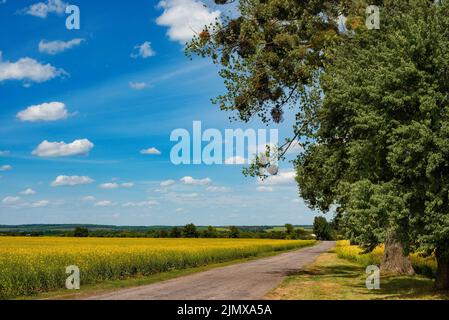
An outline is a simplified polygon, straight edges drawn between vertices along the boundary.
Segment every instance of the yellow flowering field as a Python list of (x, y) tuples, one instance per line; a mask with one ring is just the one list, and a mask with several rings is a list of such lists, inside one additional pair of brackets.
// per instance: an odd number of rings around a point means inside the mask
[(312, 240), (276, 240), (254, 239), (163, 239), (141, 238), (75, 238), (53, 237), (0, 237), (0, 300), (17, 296), (29, 295), (65, 287), (65, 281), (68, 276), (65, 272), (67, 266), (74, 265), (78, 266), (80, 270), (81, 285), (107, 280), (120, 279), (141, 275), (147, 275), (179, 269), (194, 267), (258, 255), (262, 253), (292, 249), (311, 245), (316, 242)]
[[(358, 263), (364, 266), (373, 265), (379, 265), (381, 261), (383, 255), (384, 247), (382, 246), (377, 247), (373, 252), (366, 254), (360, 254), (363, 250), (357, 246), (350, 245), (349, 241), (345, 240), (337, 241), (337, 246), (335, 250), (339, 258), (342, 258), (354, 262)], [(434, 257), (424, 257), (417, 253), (414, 253), (410, 256), (412, 264), (414, 268), (417, 273), (429, 276), (433, 276), (436, 270), (436, 261)]]

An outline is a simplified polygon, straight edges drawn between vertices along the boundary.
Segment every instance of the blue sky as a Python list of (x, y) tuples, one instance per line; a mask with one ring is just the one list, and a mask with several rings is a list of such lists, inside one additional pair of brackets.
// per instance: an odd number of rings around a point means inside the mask
[[(224, 88), (216, 67), (206, 60), (185, 58), (183, 45), (198, 25), (211, 21), (226, 9), (203, 5), (199, 0), (168, 0), (164, 1), (134, 0), (130, 3), (121, 1), (83, 1), (69, 2), (80, 8), (80, 30), (68, 30), (65, 25), (67, 3), (60, 0), (0, 1), (0, 224), (55, 223), (90, 223), (124, 225), (179, 225), (191, 222), (201, 225), (311, 224), (314, 215), (298, 197), (291, 163), (282, 163), (279, 175), (264, 182), (242, 176), (242, 165), (174, 165), (170, 160), (170, 150), (177, 143), (170, 141), (170, 133), (179, 127), (192, 131), (192, 121), (201, 121), (203, 129), (250, 128), (267, 128), (256, 120), (247, 124), (229, 123), (227, 114), (211, 103), (209, 99), (223, 92)], [(290, 131), (293, 116), (289, 115), (279, 128), (281, 138), (286, 137)], [(140, 151), (151, 149), (146, 155)]]

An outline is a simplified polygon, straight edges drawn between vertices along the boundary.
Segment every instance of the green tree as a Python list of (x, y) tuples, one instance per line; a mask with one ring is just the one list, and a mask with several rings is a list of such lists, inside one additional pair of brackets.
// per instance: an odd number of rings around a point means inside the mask
[(74, 229), (73, 236), (76, 237), (88, 237), (89, 235), (89, 230), (87, 228), (81, 227), (77, 227)]
[(202, 236), (205, 238), (217, 238), (218, 236), (218, 234), (217, 229), (211, 226), (208, 226), (207, 229), (202, 232)]
[(316, 236), (318, 240), (331, 240), (333, 239), (332, 234), (332, 230), (330, 225), (324, 217), (316, 217), (314, 218), (313, 229), (314, 233)]
[(197, 238), (198, 236), (198, 232), (196, 226), (192, 223), (190, 223), (183, 227), (182, 233), (183, 237), (188, 238)]
[(326, 211), (334, 204), (338, 204), (342, 222), (347, 235), (369, 251), (381, 242), (385, 242), (386, 248), (382, 269), (410, 272), (412, 267), (406, 257), (410, 249), (435, 254), (438, 264), (436, 288), (449, 289), (449, 171), (449, 97), (449, 19), (447, 15), (449, 4), (445, 2), (399, 0), (384, 5), (381, 12), (382, 29), (378, 31), (363, 30), (356, 33), (343, 45), (334, 51), (334, 61), (323, 72), (314, 90), (309, 93), (309, 103), (315, 112), (310, 123), (320, 124), (310, 129), (313, 140), (296, 163), (301, 196), (305, 198), (309, 206)]
[(229, 238), (239, 238), (240, 236), (240, 232), (239, 228), (235, 227), (236, 226), (232, 226), (230, 227), (229, 228)]
[(287, 235), (291, 235), (293, 234), (295, 229), (293, 225), (291, 224), (287, 224), (289, 223), (285, 224), (285, 227)]
[(182, 231), (177, 227), (173, 227), (170, 232), (170, 237), (173, 238), (181, 238), (182, 234)]

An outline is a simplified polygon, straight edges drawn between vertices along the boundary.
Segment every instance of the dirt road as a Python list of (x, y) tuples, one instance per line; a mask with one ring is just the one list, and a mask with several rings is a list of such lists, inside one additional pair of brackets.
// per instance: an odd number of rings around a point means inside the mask
[(88, 297), (83, 299), (104, 300), (226, 300), (246, 300), (261, 299), (272, 289), (279, 285), (286, 276), (313, 262), (317, 256), (331, 249), (336, 244), (333, 242), (322, 242), (315, 246), (281, 254), (271, 257), (214, 269), (149, 285), (120, 290)]

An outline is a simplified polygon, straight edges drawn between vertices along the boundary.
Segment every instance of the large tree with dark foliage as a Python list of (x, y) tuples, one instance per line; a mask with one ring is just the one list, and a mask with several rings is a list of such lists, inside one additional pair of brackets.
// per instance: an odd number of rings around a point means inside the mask
[[(335, 206), (347, 231), (355, 241), (370, 250), (382, 241), (386, 243), (384, 270), (412, 273), (407, 256), (409, 250), (416, 249), (436, 254), (438, 262), (437, 288), (449, 288), (449, 190), (447, 130), (448, 57), (448, 2), (425, 0), (372, 1), (280, 0), (240, 0), (241, 16), (226, 19), (204, 29), (187, 47), (188, 51), (211, 59), (221, 67), (220, 74), (224, 79), (227, 91), (214, 100), (224, 110), (233, 111), (236, 119), (247, 121), (256, 116), (267, 122), (281, 122), (284, 109), (289, 106), (295, 109), (297, 122), (293, 129), (291, 140), (299, 138), (305, 151), (296, 162), (300, 192), (311, 207), (326, 211)], [(367, 4), (379, 5), (381, 9), (381, 30), (366, 30), (364, 23)], [(262, 176), (264, 163), (255, 163), (246, 173)], [(338, 30), (338, 16), (347, 17), (346, 31)], [(279, 153), (279, 158), (290, 145), (288, 140)]]
[(334, 50), (334, 61), (322, 73), (314, 89), (310, 91), (310, 102), (317, 113), (314, 117), (317, 124), (312, 135), (313, 141), (297, 161), (298, 179), (301, 194), (311, 206), (326, 211), (337, 203), (347, 234), (369, 251), (383, 241), (386, 246), (383, 267), (386, 271), (412, 272), (410, 262), (400, 258), (412, 250), (436, 255), (438, 264), (436, 288), (449, 289), (449, 59), (449, 5), (447, 1), (439, 2), (416, 0), (398, 0), (385, 5), (381, 12), (382, 28), (377, 31), (361, 30), (350, 37), (344, 45)]

